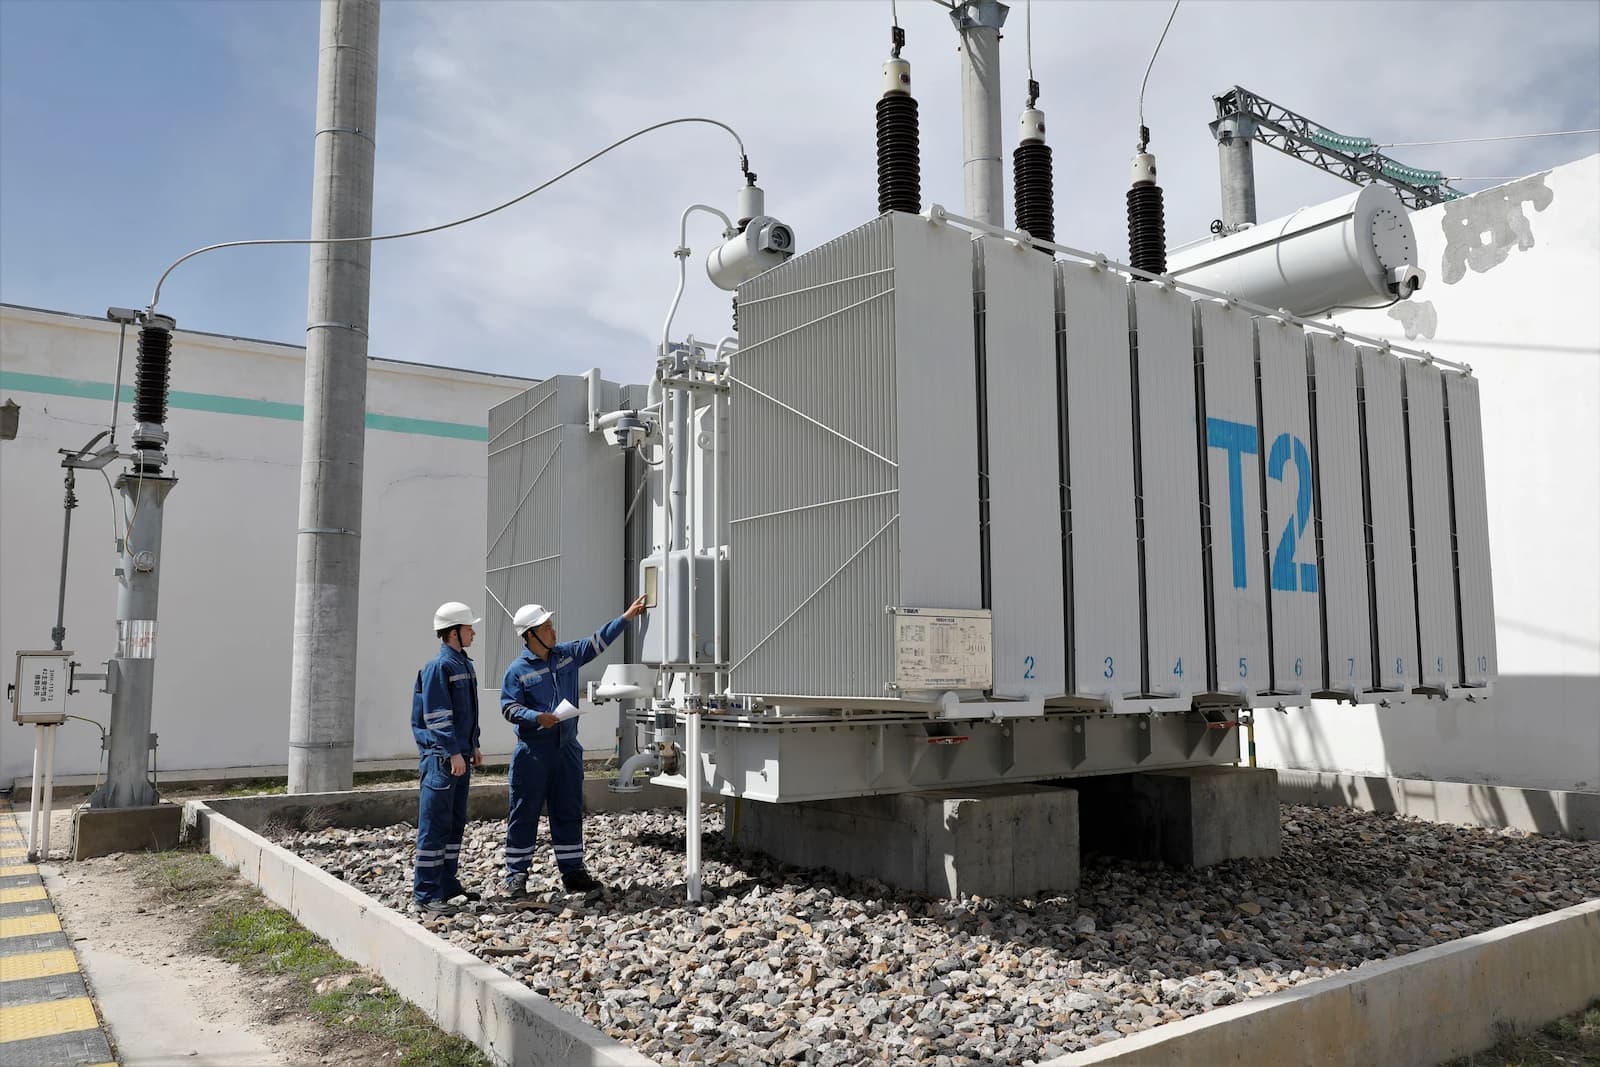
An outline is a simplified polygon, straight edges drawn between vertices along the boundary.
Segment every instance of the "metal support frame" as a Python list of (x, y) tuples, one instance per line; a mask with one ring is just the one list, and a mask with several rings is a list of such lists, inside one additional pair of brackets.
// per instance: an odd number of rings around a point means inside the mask
[(1241, 753), (1236, 710), (1214, 709), (1205, 713), (1141, 714), (1054, 714), (1037, 717), (952, 722), (904, 715), (863, 720), (831, 718), (801, 721), (705, 711), (677, 717), (676, 740), (696, 765), (656, 779), (660, 784), (686, 789), (692, 776), (706, 792), (767, 802), (791, 802), (1041, 780), (1122, 772), (1238, 763)]
[(1326, 127), (1244, 88), (1235, 86), (1214, 97), (1217, 120), (1211, 125), (1214, 133), (1222, 143), (1224, 124), (1242, 118), (1254, 123), (1254, 140), (1357, 185), (1381, 183), (1394, 189), (1408, 208), (1418, 210), (1457, 199), (1463, 194), (1442, 181), (1435, 184), (1415, 184), (1387, 174), (1384, 166), (1406, 167), (1377, 150), (1359, 155), (1342, 152), (1316, 139), (1317, 133), (1326, 136)]

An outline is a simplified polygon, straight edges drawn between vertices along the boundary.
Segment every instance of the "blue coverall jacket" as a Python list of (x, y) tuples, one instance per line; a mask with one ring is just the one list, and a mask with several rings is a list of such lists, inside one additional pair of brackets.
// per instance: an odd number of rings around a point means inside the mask
[(510, 800), (506, 852), (507, 876), (527, 873), (534, 850), (539, 816), (548, 801), (551, 839), (559, 870), (569, 874), (584, 866), (581, 826), (583, 769), (576, 717), (546, 729), (538, 726), (537, 715), (553, 712), (563, 700), (579, 705), (579, 670), (610, 647), (624, 632), (628, 621), (618, 616), (587, 638), (554, 645), (543, 658), (526, 648), (505, 672), (501, 694), (501, 715), (516, 727), (517, 741), (510, 768)]
[[(418, 673), (414, 689), (411, 724), (419, 752), (419, 809), (413, 896), (420, 902), (448, 898), (462, 891), (458, 876), (459, 854), (467, 817), (472, 754), (480, 747), (478, 687), (474, 664), (464, 652), (442, 643), (439, 654)], [(460, 777), (450, 775), (449, 764), (452, 756), (461, 755), (468, 766)]]

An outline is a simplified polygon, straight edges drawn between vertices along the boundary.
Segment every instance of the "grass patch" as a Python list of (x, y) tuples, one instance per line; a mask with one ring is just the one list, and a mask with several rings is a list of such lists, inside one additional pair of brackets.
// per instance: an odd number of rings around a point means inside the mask
[(287, 780), (278, 780), (274, 782), (239, 783), (231, 786), (220, 795), (224, 797), (240, 797), (260, 795), (270, 795), (285, 794), (287, 790)]
[(282, 909), (272, 905), (207, 853), (191, 852), (148, 853), (135, 858), (137, 882), (167, 902), (190, 905), (206, 912), (198, 937), (199, 949), (257, 974), (276, 976), (288, 980), (296, 995), (297, 1007), (336, 1031), (364, 1035), (394, 1045), (400, 1067), (488, 1067), (489, 1062), (471, 1042), (440, 1031), (422, 1011), (396, 994), (379, 979), (351, 964)]
[(1534, 1030), (1519, 1030), (1507, 1033), (1491, 1049), (1452, 1061), (1444, 1067), (1593, 1067), (1600, 1064), (1600, 1000), (1596, 1000), (1585, 1009)]

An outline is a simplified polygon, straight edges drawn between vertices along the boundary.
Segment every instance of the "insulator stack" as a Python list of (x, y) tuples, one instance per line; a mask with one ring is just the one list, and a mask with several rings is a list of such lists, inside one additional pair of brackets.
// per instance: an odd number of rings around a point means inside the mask
[(172, 338), (171, 331), (166, 325), (144, 325), (140, 330), (138, 340), (138, 355), (135, 372), (134, 418), (136, 422), (157, 425), (163, 425), (167, 416)]
[(1153, 274), (1165, 274), (1167, 270), (1163, 196), (1160, 186), (1156, 184), (1156, 170), (1154, 157), (1144, 151), (1142, 146), (1133, 161), (1133, 183), (1126, 197), (1129, 238), (1129, 264), (1136, 269)]
[(1054, 242), (1052, 149), (1047, 144), (1033, 143), (1019, 146), (1013, 153), (1015, 218), (1017, 228), (1038, 239)]
[(173, 328), (176, 321), (167, 316), (149, 313), (140, 331), (135, 369), (134, 425), (132, 435), (135, 470), (142, 474), (158, 474), (166, 461), (165, 446), (169, 438), (164, 426), (167, 415)]
[(884, 91), (876, 106), (878, 208), (879, 214), (890, 211), (918, 214), (921, 210), (919, 121), (917, 101), (910, 95), (911, 79), (910, 64), (898, 55), (905, 39), (903, 32), (897, 26), (893, 32), (893, 50), (883, 67)]
[[(1039, 92), (1037, 83), (1030, 80), (1028, 104), (1019, 121), (1020, 142), (1013, 154), (1014, 217), (1016, 227), (1041, 240), (1054, 242), (1053, 173), (1052, 151), (1045, 140), (1044, 113), (1033, 106)], [(1053, 256), (1052, 250), (1041, 248), (1041, 252)]]

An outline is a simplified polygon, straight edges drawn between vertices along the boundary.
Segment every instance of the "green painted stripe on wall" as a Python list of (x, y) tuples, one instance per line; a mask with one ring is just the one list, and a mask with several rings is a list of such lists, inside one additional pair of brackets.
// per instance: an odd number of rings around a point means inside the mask
[[(170, 408), (293, 421), (303, 421), (303, 405), (251, 399), (215, 394), (173, 391), (168, 394)], [(17, 391), (108, 401), (113, 396), (111, 383), (7, 371), (0, 371), (0, 387)], [(486, 442), (488, 437), (486, 426), (396, 416), (367, 412), (365, 422), (368, 429), (407, 434)], [(129, 384), (120, 389), (120, 400), (131, 404), (135, 390)]]

